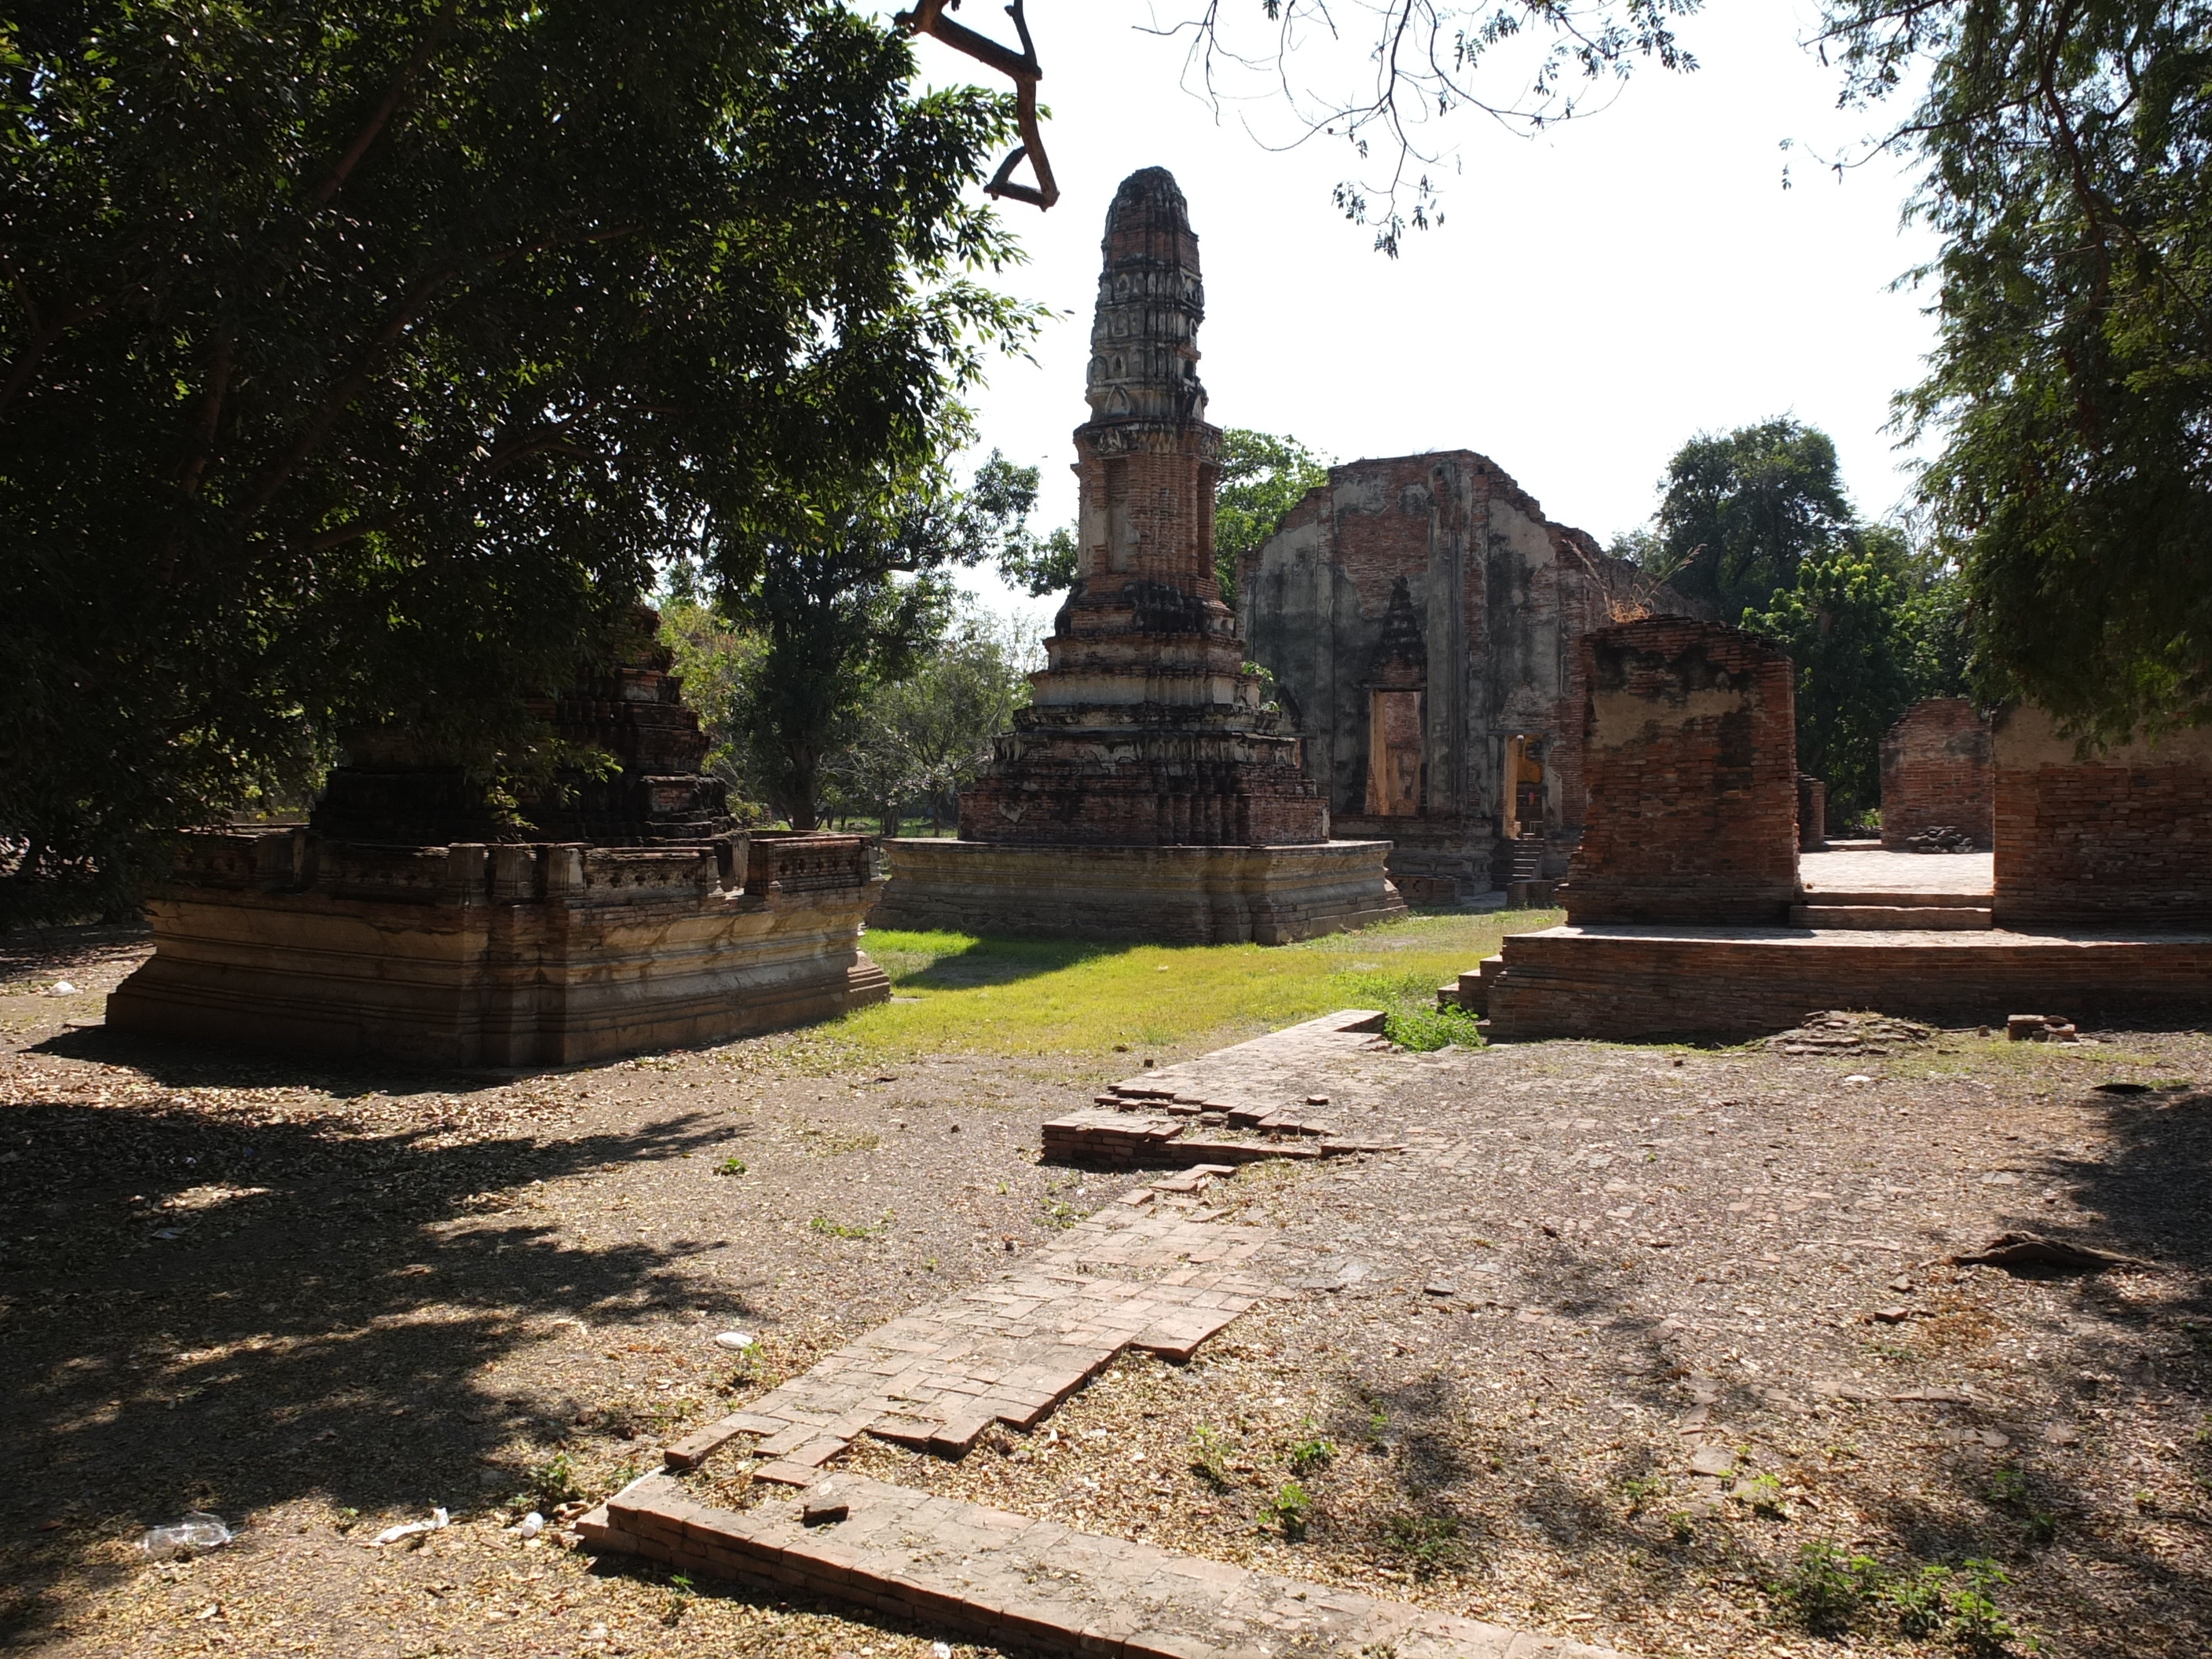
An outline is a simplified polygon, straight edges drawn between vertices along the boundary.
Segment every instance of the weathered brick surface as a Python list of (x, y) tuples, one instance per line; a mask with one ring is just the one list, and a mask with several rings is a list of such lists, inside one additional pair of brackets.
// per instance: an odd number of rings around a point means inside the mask
[(1798, 846), (1793, 667), (1788, 656), (1735, 629), (1681, 618), (1658, 617), (1595, 629), (1580, 643), (1588, 687), (1582, 723), (1583, 764), (1590, 796), (1584, 831), (1560, 894), (1575, 923), (1690, 922), (1754, 925), (1783, 920), (1796, 894)]
[[(1574, 642), (1586, 631), (1641, 608), (1692, 613), (1692, 604), (1606, 554), (1587, 533), (1558, 524), (1492, 460), (1467, 450), (1358, 460), (1335, 468), (1239, 570), (1239, 608), (1254, 659), (1272, 671), (1307, 740), (1307, 765), (1324, 788), (1340, 833), (1393, 840), (1392, 878), (1431, 902), (1487, 891), (1503, 879), (1498, 846), (1513, 819), (1546, 848), (1545, 876), (1558, 876), (1583, 823), (1585, 796), (1579, 751), (1582, 693)], [(1536, 752), (1524, 811), (1510, 747), (1519, 738)]]
[(1293, 845), (1328, 840), (1328, 807), (1302, 766), (1299, 742), (1279, 714), (1264, 708), (1261, 680), (1243, 672), (1244, 646), (1212, 573), (1212, 509), (1221, 434), (1207, 422), (1194, 337), (1205, 309), (1197, 246), (1181, 192), (1165, 170), (1151, 167), (1125, 179), (1109, 212), (1086, 394), (1092, 416), (1078, 432), (1079, 577), (1047, 644), (1048, 663), (984, 776), (960, 798), (961, 838), (990, 843), (1064, 846)]
[(1627, 1041), (1702, 1038), (1735, 1041), (1791, 1027), (1814, 1009), (1863, 1009), (1951, 1025), (2002, 1025), (2008, 1013), (2027, 1008), (2078, 1020), (2197, 1023), (2212, 1002), (2212, 933), (2173, 937), (2069, 936), (1998, 932), (1817, 930), (1569, 927), (1507, 939), (1500, 971), (1483, 977), (1492, 1035), (1504, 1040), (1590, 1037)]
[(2004, 712), (1994, 724), (1995, 909), (1999, 926), (2199, 929), (2212, 927), (2212, 729), (2177, 733), (2156, 744), (2142, 740), (2084, 760), (2042, 711), (2022, 706)]
[(1881, 746), (1881, 839), (1884, 848), (1905, 852), (1908, 838), (1934, 826), (1954, 826), (1973, 837), (1976, 848), (1990, 847), (1994, 805), (1990, 726), (1968, 699), (1926, 700), (1908, 711), (1885, 735)]
[(798, 1376), (665, 1449), (670, 1466), (690, 1468), (740, 1436), (757, 1437), (756, 1453), (779, 1460), (756, 1477), (804, 1485), (861, 1433), (951, 1455), (963, 1454), (994, 1421), (1028, 1429), (1129, 1346), (1180, 1359), (1273, 1287), (1252, 1271), (1272, 1238), (1269, 1231), (1193, 1220), (1185, 1204), (1168, 1199), (1149, 1207), (1119, 1206), (1070, 1227), (1054, 1245), (988, 1285), (871, 1330)]
[(592, 1547), (642, 1556), (705, 1576), (749, 1580), (864, 1606), (907, 1620), (965, 1632), (997, 1645), (1133, 1659), (1249, 1659), (1263, 1654), (1392, 1654), (1399, 1659), (1618, 1659), (1610, 1650), (1520, 1632), (1163, 1549), (855, 1476), (840, 1475), (809, 1495), (845, 1504), (845, 1519), (824, 1526), (805, 1525), (805, 1500), (772, 1498), (742, 1514), (696, 1503), (666, 1476), (635, 1481), (579, 1524)]

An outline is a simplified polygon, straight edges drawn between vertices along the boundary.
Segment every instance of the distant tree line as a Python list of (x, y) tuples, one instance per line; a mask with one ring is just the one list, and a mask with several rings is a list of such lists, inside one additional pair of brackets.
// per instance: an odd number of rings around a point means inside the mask
[(1828, 785), (1832, 819), (1863, 818), (1879, 806), (1879, 738), (1917, 700), (1966, 693), (1971, 682), (1965, 580), (1946, 551), (1897, 526), (1864, 522), (1853, 509), (1839, 480), (1835, 446), (1825, 433), (1790, 418), (1778, 418), (1720, 434), (1693, 436), (1671, 459), (1652, 523), (1617, 538), (1613, 548), (1726, 621), (1771, 639), (1790, 652), (1797, 670), (1798, 765)]

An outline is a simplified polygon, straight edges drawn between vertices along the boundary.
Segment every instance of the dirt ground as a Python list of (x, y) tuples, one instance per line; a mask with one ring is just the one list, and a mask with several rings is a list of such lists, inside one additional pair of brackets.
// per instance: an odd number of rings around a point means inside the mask
[[(2212, 1217), (2205, 1200), (2212, 1097), (2205, 1036), (2105, 1034), (2087, 1046), (2010, 1045), (1956, 1032), (1876, 1052), (1806, 1056), (1555, 1043), (1394, 1058), (1340, 1115), (1411, 1150), (1319, 1167), (1258, 1166), (1213, 1194), (1221, 1213), (1278, 1225), (1303, 1278), (1179, 1365), (1127, 1359), (1028, 1436), (1000, 1434), (959, 1464), (870, 1445), (852, 1460), (868, 1472), (1158, 1543), (1648, 1654), (2017, 1651), (2175, 1656), (2212, 1653)], [(946, 1056), (854, 1074), (831, 1069), (802, 1034), (541, 1077), (440, 1077), (144, 1045), (76, 1029), (144, 947), (96, 933), (0, 961), (0, 1339), (14, 1381), (0, 1437), (0, 1640), (60, 1656), (302, 1652), (376, 1656), (754, 1653), (931, 1656), (941, 1634), (584, 1556), (560, 1542), (558, 1520), (644, 1467), (669, 1431), (747, 1399), (860, 1330), (979, 1279), (1139, 1179), (1038, 1166), (1037, 1126), (1133, 1064)], [(1944, 1261), (2008, 1228), (2077, 1241), (2138, 1260), (2099, 1274), (2015, 1273)], [(196, 1559), (148, 1564), (136, 1540), (192, 1509), (221, 1514), (239, 1539)], [(380, 1550), (365, 1540), (437, 1505), (451, 1526)], [(557, 1523), (532, 1540), (507, 1529), (532, 1506)], [(1835, 1565), (1808, 1571), (1803, 1550), (1833, 1543)]]

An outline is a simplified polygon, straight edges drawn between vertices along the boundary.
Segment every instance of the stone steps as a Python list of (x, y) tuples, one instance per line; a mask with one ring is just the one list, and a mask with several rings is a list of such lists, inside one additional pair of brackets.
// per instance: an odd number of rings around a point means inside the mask
[(1884, 930), (1977, 930), (1994, 927), (1993, 902), (1990, 894), (1948, 890), (1833, 890), (1809, 887), (1790, 911), (1790, 925), (1804, 927)]
[(744, 1512), (698, 1504), (667, 1475), (647, 1475), (581, 1518), (577, 1529), (591, 1549), (641, 1556), (701, 1576), (757, 1583), (861, 1607), (917, 1625), (961, 1631), (986, 1644), (1118, 1659), (1242, 1659), (1270, 1653), (1394, 1656), (1394, 1659), (1619, 1659), (1615, 1652), (1565, 1638), (1541, 1637), (1338, 1589), (1206, 1559), (848, 1474), (818, 1480), (802, 1498), (772, 1496)]
[(1990, 906), (1866, 904), (1839, 905), (1826, 903), (1793, 904), (1789, 914), (1791, 925), (1802, 927), (1883, 930), (1962, 930), (1989, 929), (1994, 927), (1994, 909)]

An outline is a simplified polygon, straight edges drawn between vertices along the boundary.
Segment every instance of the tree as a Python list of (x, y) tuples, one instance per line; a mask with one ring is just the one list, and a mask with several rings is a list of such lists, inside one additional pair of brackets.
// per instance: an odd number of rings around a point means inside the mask
[(980, 489), (956, 492), (934, 467), (902, 475), (858, 478), (823, 490), (806, 514), (741, 533), (731, 530), (704, 538), (697, 554), (726, 616), (757, 633), (762, 644), (747, 672), (741, 704), (752, 767), (773, 807), (797, 830), (817, 827), (833, 759), (853, 738), (852, 722), (881, 686), (910, 674), (942, 635), (953, 603), (948, 570), (978, 563), (1000, 551), (1035, 504), (1033, 496), (996, 473)]
[(1960, 563), (1988, 690), (2033, 698), (2084, 733), (2107, 738), (2212, 719), (2212, 13), (2177, 0), (1832, 0), (1825, 45), (1844, 62), (1851, 94), (1872, 100), (1896, 89), (1922, 62), (1933, 68), (1918, 105), (1888, 141), (1926, 163), (1914, 210), (1945, 239), (1933, 267), (1940, 334), (1928, 377), (1898, 404), (1907, 435), (1940, 434), (1943, 447), (1920, 481), (1939, 535)]
[(1328, 461), (1287, 434), (1279, 436), (1246, 428), (1231, 428), (1224, 431), (1220, 477), (1214, 516), (1215, 568), (1224, 602), (1234, 609), (1237, 602), (1237, 574), (1241, 559), (1271, 538), (1281, 519), (1310, 489), (1327, 483)]
[(975, 780), (992, 757), (994, 737), (1010, 727), (1014, 712), (1029, 700), (1028, 673), (1035, 646), (1034, 635), (970, 606), (963, 607), (946, 630), (904, 677), (881, 686), (860, 711), (851, 746), (833, 766), (848, 798), (874, 811), (887, 835), (896, 833), (902, 809), (919, 807), (939, 828), (957, 791)]
[(913, 97), (908, 42), (825, 0), (713, 0), (689, 8), (474, 0), (362, 0), (301, 9), (264, 0), (119, 0), (40, 9), (0, 27), (0, 141), (11, 185), (0, 203), (0, 640), (13, 715), (0, 739), (0, 840), (16, 849), (19, 895), (64, 864), (117, 891), (169, 830), (216, 817), (258, 787), (305, 787), (348, 735), (404, 726), (423, 754), (498, 775), (544, 770), (553, 756), (531, 700), (576, 678), (665, 557), (701, 535), (751, 546), (840, 477), (909, 469), (938, 449), (956, 398), (989, 347), (1020, 337), (1030, 315), (963, 275), (1011, 254), (994, 218), (963, 198), (1009, 130), (1007, 100), (969, 89)]
[[(1698, 65), (1674, 33), (1675, 21), (1698, 11), (1702, 0), (1501, 0), (1486, 6), (1458, 6), (1431, 0), (1369, 0), (1367, 28), (1342, 29), (1330, 0), (1261, 0), (1239, 9), (1243, 26), (1225, 15), (1220, 0), (1208, 0), (1195, 14), (1160, 31), (1187, 35), (1190, 44), (1183, 81), (1215, 103), (1237, 102), (1243, 117), (1255, 100), (1281, 99), (1292, 119), (1285, 149), (1319, 133), (1346, 142), (1364, 170), (1379, 150), (1384, 170), (1379, 177), (1344, 179), (1334, 190), (1336, 206), (1352, 222), (1375, 227), (1375, 247), (1395, 258), (1405, 230), (1442, 223), (1439, 182), (1430, 171), (1445, 154), (1430, 137), (1432, 126), (1464, 110), (1478, 112), (1507, 131), (1533, 135), (1584, 112), (1589, 95), (1624, 81), (1640, 61), (1687, 74)], [(1333, 57), (1346, 72), (1332, 87), (1308, 76)]]
[(1905, 626), (1910, 598), (1899, 537), (1885, 531), (1822, 548), (1802, 561), (1794, 586), (1774, 593), (1766, 610), (1745, 614), (1743, 625), (1788, 650), (1796, 667), (1798, 766), (1827, 783), (1832, 813), (1846, 820), (1880, 803), (1879, 747), (1881, 735), (1918, 698), (1913, 675), (1913, 654)]
[(1680, 447), (1669, 464), (1656, 520), (1657, 551), (1666, 580), (1685, 596), (1711, 605), (1722, 620), (1735, 623), (1749, 610), (1765, 610), (1777, 592), (1796, 586), (1802, 562), (1837, 549), (1850, 533), (1854, 516), (1840, 485), (1834, 444), (1824, 433), (1784, 416), (1720, 434), (1699, 434)]
[(727, 785), (732, 813), (744, 823), (767, 822), (766, 793), (753, 769), (744, 705), (756, 680), (764, 643), (757, 633), (735, 627), (688, 591), (665, 599), (661, 605), (661, 640), (671, 650), (685, 703), (697, 714), (710, 744), (702, 769)]
[[(997, 560), (1000, 574), (1008, 586), (1036, 598), (1070, 588), (1079, 571), (1077, 534), (1073, 526), (1059, 526), (1040, 538), (1027, 527), (1026, 516), (1039, 489), (1040, 468), (1015, 466), (995, 448), (977, 472), (972, 491), (981, 503), (998, 505), (1008, 525)], [(1028, 503), (1018, 513), (1008, 511), (1017, 501)]]

